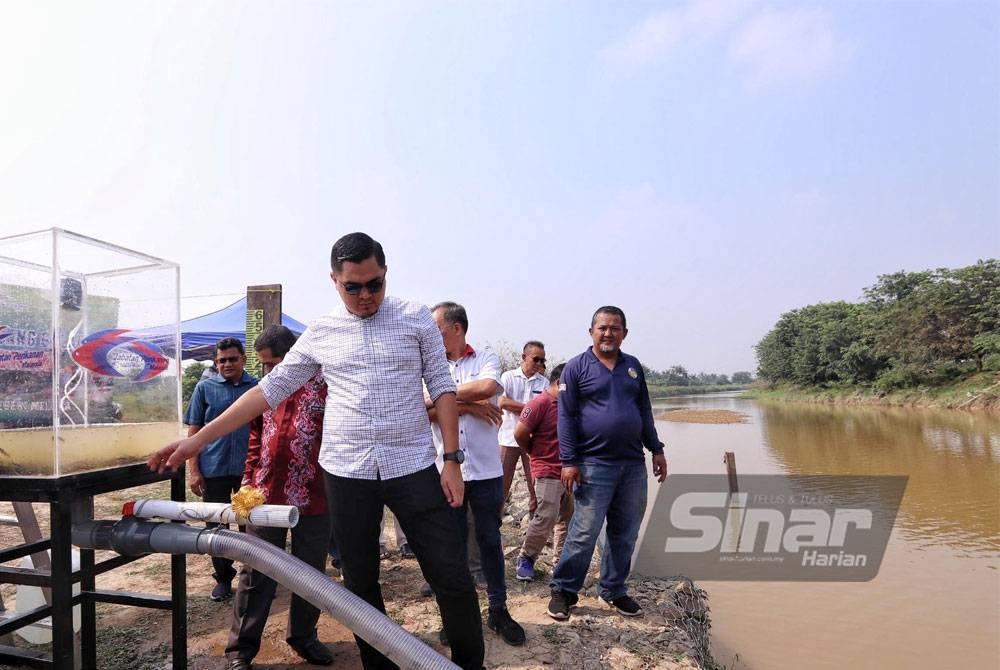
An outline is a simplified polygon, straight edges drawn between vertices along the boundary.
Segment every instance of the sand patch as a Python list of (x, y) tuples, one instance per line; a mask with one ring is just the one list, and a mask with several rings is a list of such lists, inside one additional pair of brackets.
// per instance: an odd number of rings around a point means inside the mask
[(729, 410), (721, 409), (694, 410), (690, 409), (668, 410), (655, 416), (656, 420), (690, 423), (709, 424), (724, 424), (749, 423), (749, 415)]

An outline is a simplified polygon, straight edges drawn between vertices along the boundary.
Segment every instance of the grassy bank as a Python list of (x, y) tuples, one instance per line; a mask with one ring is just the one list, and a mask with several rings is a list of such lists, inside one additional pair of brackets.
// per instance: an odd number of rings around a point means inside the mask
[(806, 387), (787, 384), (772, 386), (754, 386), (744, 392), (741, 397), (752, 399), (763, 399), (783, 401), (844, 404), (871, 404), (916, 407), (928, 407), (983, 411), (1000, 414), (1000, 372), (984, 372), (940, 385), (924, 385), (893, 390), (888, 392), (877, 392), (870, 387), (859, 385), (837, 385)]
[(734, 384), (718, 385), (682, 386), (660, 385), (652, 383), (648, 383), (648, 387), (651, 399), (655, 399), (691, 395), (726, 392), (734, 392), (743, 391), (749, 387)]

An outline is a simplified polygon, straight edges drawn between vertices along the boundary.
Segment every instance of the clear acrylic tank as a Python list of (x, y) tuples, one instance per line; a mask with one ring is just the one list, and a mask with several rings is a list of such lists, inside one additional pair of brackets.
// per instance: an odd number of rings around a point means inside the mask
[(180, 384), (177, 355), (180, 338), (179, 299), (179, 267), (174, 263), (57, 228), (0, 238), (0, 477), (55, 477), (143, 462), (154, 449), (178, 437), (180, 428)]

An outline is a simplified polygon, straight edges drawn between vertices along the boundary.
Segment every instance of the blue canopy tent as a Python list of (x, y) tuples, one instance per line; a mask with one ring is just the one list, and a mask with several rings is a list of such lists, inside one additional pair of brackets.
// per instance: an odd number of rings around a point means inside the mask
[[(247, 303), (245, 297), (238, 301), (217, 311), (187, 320), (181, 322), (181, 359), (210, 360), (214, 357), (216, 342), (225, 337), (235, 337), (245, 344), (247, 340), (245, 336)], [(174, 329), (172, 325), (133, 331), (130, 335), (158, 344), (168, 357), (174, 357)], [(305, 325), (286, 314), (282, 313), (280, 322), (299, 336), (306, 329)]]

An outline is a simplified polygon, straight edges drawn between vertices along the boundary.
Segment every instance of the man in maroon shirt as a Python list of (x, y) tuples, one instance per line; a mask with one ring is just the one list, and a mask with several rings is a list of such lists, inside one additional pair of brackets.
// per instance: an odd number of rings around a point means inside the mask
[(534, 563), (555, 527), (553, 554), (557, 558), (561, 552), (569, 521), (573, 512), (573, 496), (566, 492), (561, 482), (561, 464), (557, 428), (557, 406), (560, 378), (565, 365), (561, 364), (553, 369), (549, 377), (550, 383), (548, 389), (524, 405), (514, 432), (514, 437), (519, 446), (529, 455), (531, 475), (535, 482), (537, 509), (528, 526), (516, 566), (516, 579), (523, 581), (531, 581), (535, 578)]
[[(291, 530), (292, 554), (321, 572), (324, 568), (330, 531), (323, 476), (318, 463), (327, 388), (321, 374), (317, 375), (274, 409), (266, 412), (251, 423), (249, 446), (242, 483), (263, 490), (266, 504), (293, 505), (299, 509), (299, 522)], [(259, 650), (261, 638), (277, 585), (271, 578), (244, 565), (241, 571), (234, 604), (232, 626), (226, 650), (230, 670), (250, 670), (250, 663)], [(297, 595), (292, 594), (285, 640), (307, 662), (319, 665), (331, 665), (334, 659), (329, 650), (318, 640), (316, 626), (320, 610)], [(281, 361), (297, 338), (286, 326), (268, 326), (256, 339), (254, 347), (266, 373)], [(247, 532), (280, 547), (285, 548), (287, 529), (247, 526)]]

